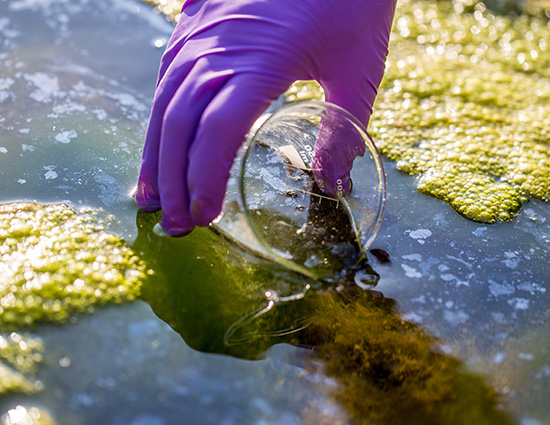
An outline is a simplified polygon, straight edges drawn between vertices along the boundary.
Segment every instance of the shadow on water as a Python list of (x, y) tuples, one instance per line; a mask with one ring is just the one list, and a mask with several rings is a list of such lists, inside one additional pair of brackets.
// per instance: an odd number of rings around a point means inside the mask
[(258, 359), (272, 345), (285, 342), (311, 349), (311, 368), (317, 360), (322, 360), (326, 373), (340, 383), (335, 397), (348, 409), (356, 424), (404, 424), (509, 424), (513, 423), (502, 408), (499, 397), (481, 376), (468, 372), (462, 361), (445, 353), (439, 340), (427, 334), (418, 326), (402, 319), (393, 300), (371, 290), (364, 290), (353, 284), (315, 285), (296, 275), (291, 275), (247, 257), (206, 229), (198, 229), (186, 238), (176, 239), (159, 236), (152, 230), (161, 215), (138, 212), (137, 221), (139, 232), (133, 249), (156, 271), (143, 288), (142, 298), (149, 303), (156, 314), (182, 336), (188, 345), (199, 351), (229, 355), (249, 359)]

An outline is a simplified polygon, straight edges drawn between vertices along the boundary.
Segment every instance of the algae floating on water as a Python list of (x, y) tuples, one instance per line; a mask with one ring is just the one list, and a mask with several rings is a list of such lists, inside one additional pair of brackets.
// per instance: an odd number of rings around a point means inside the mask
[(42, 205), (31, 203), (14, 203), (0, 206), (0, 394), (13, 391), (33, 392), (41, 389), (40, 383), (34, 382), (31, 376), (41, 359), (44, 348), (40, 340), (33, 337), (20, 335), (17, 331), (30, 328), (40, 322), (64, 322), (75, 313), (92, 311), (94, 306), (131, 301), (139, 296), (141, 285), (148, 273), (145, 265), (120, 238), (107, 232), (92, 213), (78, 214), (65, 205)]
[(50, 414), (46, 410), (36, 407), (27, 407), (19, 405), (9, 410), (1, 419), (1, 425), (55, 425), (56, 423)]
[(41, 383), (37, 381), (33, 381), (28, 377), (12, 368), (9, 367), (0, 362), (0, 396), (3, 395), (16, 392), (21, 393), (28, 393), (26, 394), (34, 393), (42, 389)]
[(12, 392), (34, 393), (42, 389), (42, 383), (33, 379), (32, 375), (36, 370), (38, 365), (42, 360), (42, 355), (44, 348), (42, 341), (38, 338), (27, 335), (22, 335), (15, 332), (4, 335), (0, 334), (0, 395)]
[(533, 17), (498, 16), (489, 11), (482, 2), (415, 2), (403, 0), (396, 16), (387, 69), (371, 122), (371, 132), (379, 144), (382, 154), (395, 161), (399, 170), (411, 174), (419, 174), (418, 187), (420, 191), (446, 201), (458, 212), (471, 220), (488, 223), (511, 220), (529, 198), (550, 201), (550, 52), (547, 44), (550, 28), (547, 20)]
[(156, 13), (161, 13), (170, 21), (176, 23), (179, 19), (180, 14), (184, 1), (185, 0), (143, 0), (144, 2), (153, 6)]
[(141, 282), (146, 277), (146, 268), (120, 238), (107, 232), (90, 214), (80, 215), (63, 205), (42, 205), (27, 203), (18, 203), (0, 206), (0, 254), (1, 258), (0, 279), (0, 330), (27, 327), (42, 321), (64, 322), (72, 313), (91, 311), (95, 305), (103, 305), (109, 302), (123, 302), (133, 300), (138, 296)]
[(38, 338), (27, 335), (23, 335), (16, 332), (12, 332), (8, 335), (0, 335), (0, 360), (10, 364), (18, 370), (25, 373), (36, 371), (37, 366), (42, 360), (42, 353), (44, 350), (43, 342)]

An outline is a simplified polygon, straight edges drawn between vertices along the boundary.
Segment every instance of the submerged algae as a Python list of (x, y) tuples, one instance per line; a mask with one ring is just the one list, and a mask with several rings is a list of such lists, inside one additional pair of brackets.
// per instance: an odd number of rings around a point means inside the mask
[(278, 337), (289, 330), (301, 327), (301, 317), (295, 317), (290, 313), (292, 302), (284, 303), (285, 298), (300, 298), (308, 283), (305, 278), (279, 269), (272, 269), (273, 265), (249, 256), (208, 229), (198, 228), (184, 238), (173, 238), (159, 235), (152, 229), (160, 221), (161, 213), (146, 213), (140, 210), (137, 215), (138, 236), (132, 248), (156, 271), (143, 285), (141, 298), (148, 302), (156, 314), (182, 336), (188, 345), (195, 350), (229, 355), (247, 359), (258, 359), (274, 342), (283, 342), (284, 338)]
[(467, 424), (511, 424), (512, 422), (498, 404), (499, 400), (497, 394), (480, 376), (466, 371), (463, 362), (439, 350), (440, 341), (426, 334), (413, 323), (404, 321), (396, 311), (392, 300), (375, 296), (370, 292), (356, 290), (345, 293), (317, 295), (311, 300), (315, 313), (303, 337), (308, 343), (316, 346), (317, 355), (326, 362), (326, 374), (337, 379), (342, 385), (337, 394), (337, 398), (348, 410), (357, 424)]
[(141, 283), (147, 275), (146, 267), (117, 236), (107, 233), (92, 214), (78, 214), (65, 205), (42, 205), (30, 203), (15, 203), (0, 206), (0, 331), (6, 334), (0, 334), (0, 394), (11, 391), (33, 392), (40, 389), (40, 384), (32, 382), (28, 375), (33, 373), (41, 359), (42, 345), (38, 339), (20, 335), (14, 331), (33, 326), (42, 321), (64, 322), (74, 313), (91, 311), (94, 306), (133, 300), (139, 295)]
[[(272, 344), (287, 342), (314, 349), (306, 359), (315, 370), (320, 362), (326, 365), (325, 374), (337, 380), (337, 398), (347, 409), (357, 423), (382, 424), (404, 423), (413, 424), (511, 424), (505, 412), (499, 409), (497, 394), (481, 377), (468, 372), (462, 362), (438, 349), (442, 343), (412, 323), (403, 321), (392, 300), (361, 289), (352, 281), (316, 287), (283, 301), (283, 296), (302, 288), (305, 281), (290, 282), (285, 276), (249, 261), (207, 230), (198, 228), (186, 238), (178, 239), (159, 236), (152, 229), (160, 219), (160, 213), (152, 214), (139, 212), (137, 219), (139, 233), (134, 247), (158, 272), (144, 284), (142, 296), (151, 306), (156, 314), (182, 336), (188, 345), (199, 351), (230, 355), (247, 359), (259, 359)], [(320, 423), (319, 412), (310, 412), (306, 407), (303, 413), (304, 423)]]

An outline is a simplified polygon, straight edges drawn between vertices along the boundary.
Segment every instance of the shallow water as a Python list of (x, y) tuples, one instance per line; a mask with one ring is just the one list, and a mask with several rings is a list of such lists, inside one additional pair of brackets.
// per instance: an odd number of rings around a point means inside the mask
[[(109, 230), (132, 242), (137, 236), (136, 210), (129, 193), (136, 180), (140, 161), (140, 152), (162, 48), (173, 27), (163, 17), (153, 14), (149, 7), (133, 1), (5, 1), (0, 3), (0, 175), (0, 198), (2, 202), (29, 201), (67, 204), (76, 209), (83, 205), (100, 210), (99, 217), (106, 220)], [(16, 394), (0, 398), (0, 414), (18, 405), (46, 407), (59, 424), (162, 424), (191, 423), (211, 424), (252, 423), (300, 424), (303, 409), (308, 408), (334, 423), (345, 422), (346, 413), (330, 398), (335, 382), (313, 371), (306, 372), (300, 361), (302, 350), (286, 346), (274, 347), (263, 361), (252, 362), (192, 350), (178, 334), (157, 317), (148, 303), (142, 301), (119, 307), (106, 307), (91, 315), (78, 317), (69, 325), (41, 325), (32, 334), (42, 339), (45, 351), (36, 376), (43, 384), (44, 390), (32, 396)], [(207, 288), (215, 293), (214, 283), (222, 285), (225, 269)], [(200, 262), (193, 254), (182, 250), (182, 260)], [(208, 270), (203, 270), (196, 283), (209, 279)], [(154, 295), (159, 300), (167, 291), (160, 287)]]
[[(267, 289), (286, 297), (303, 289), (306, 281), (271, 272), (265, 266), (232, 251), (206, 230), (180, 240), (159, 239), (151, 230), (158, 217), (138, 212), (128, 195), (137, 177), (141, 146), (160, 55), (173, 26), (142, 4), (128, 0), (57, 0), (45, 1), (13, 0), (0, 2), (0, 201), (63, 202), (75, 208), (86, 206), (100, 210), (109, 230), (125, 238), (158, 274), (143, 290), (142, 301), (98, 310), (93, 314), (77, 316), (68, 325), (41, 325), (32, 333), (41, 337), (45, 346), (44, 360), (36, 372), (45, 389), (32, 396), (14, 394), (0, 399), (0, 414), (19, 404), (45, 407), (60, 424), (167, 424), (186, 423), (219, 424), (245, 423), (256, 424), (349, 423), (348, 413), (333, 397), (338, 381), (324, 375), (310, 351), (285, 344), (271, 345), (281, 337), (256, 338), (252, 344), (247, 337), (259, 331), (266, 333), (300, 328), (302, 316), (292, 311), (292, 303), (281, 304), (254, 321), (249, 314), (267, 306)], [(507, 413), (526, 425), (550, 424), (550, 411), (546, 402), (550, 394), (550, 284), (550, 205), (537, 201), (528, 202), (511, 222), (486, 225), (465, 220), (443, 202), (417, 193), (414, 178), (398, 172), (393, 162), (385, 161), (388, 185), (388, 199), (384, 223), (372, 247), (388, 252), (391, 262), (380, 262), (372, 255), (368, 260), (379, 278), (376, 290), (395, 300), (403, 316), (421, 325), (426, 333), (442, 338), (442, 351), (460, 356), (470, 370), (484, 376), (501, 395)], [(223, 344), (229, 328), (235, 324), (232, 336), (250, 343), (233, 345)]]

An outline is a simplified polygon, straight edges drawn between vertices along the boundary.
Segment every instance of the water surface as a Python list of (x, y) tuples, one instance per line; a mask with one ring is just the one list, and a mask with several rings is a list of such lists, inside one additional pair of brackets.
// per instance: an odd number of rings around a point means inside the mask
[[(60, 424), (174, 424), (178, 423), (223, 424), (241, 423), (264, 424), (349, 423), (349, 415), (334, 398), (338, 380), (323, 374), (311, 351), (286, 344), (272, 345), (285, 339), (269, 335), (243, 345), (228, 345), (223, 342), (231, 325), (242, 324), (235, 336), (299, 328), (302, 313), (294, 311), (291, 303), (281, 304), (257, 321), (247, 319), (267, 305), (266, 290), (288, 295), (301, 291), (308, 282), (270, 271), (266, 266), (232, 251), (203, 229), (180, 241), (157, 238), (150, 229), (159, 217), (137, 212), (129, 193), (137, 177), (143, 138), (160, 55), (173, 27), (146, 6), (130, 0), (48, 1), (9, 0), (0, 3), (0, 201), (63, 202), (74, 208), (85, 206), (99, 209), (110, 231), (124, 237), (158, 274), (143, 290), (142, 301), (98, 310), (93, 315), (77, 316), (69, 325), (41, 325), (33, 332), (45, 341), (44, 361), (36, 373), (46, 389), (32, 396), (16, 394), (0, 399), (0, 413), (20, 404), (46, 407)], [(526, 204), (512, 221), (490, 225), (467, 221), (443, 202), (418, 193), (413, 178), (398, 172), (393, 162), (385, 161), (388, 185), (387, 213), (373, 248), (389, 253), (390, 262), (369, 255), (369, 263), (380, 278), (376, 290), (396, 301), (396, 312), (421, 327), (425, 334), (440, 337), (442, 352), (460, 357), (468, 370), (486, 378), (500, 395), (508, 415), (527, 425), (550, 424), (550, 412), (546, 402), (550, 394), (550, 327), (549, 292), (550, 205), (534, 200)]]

